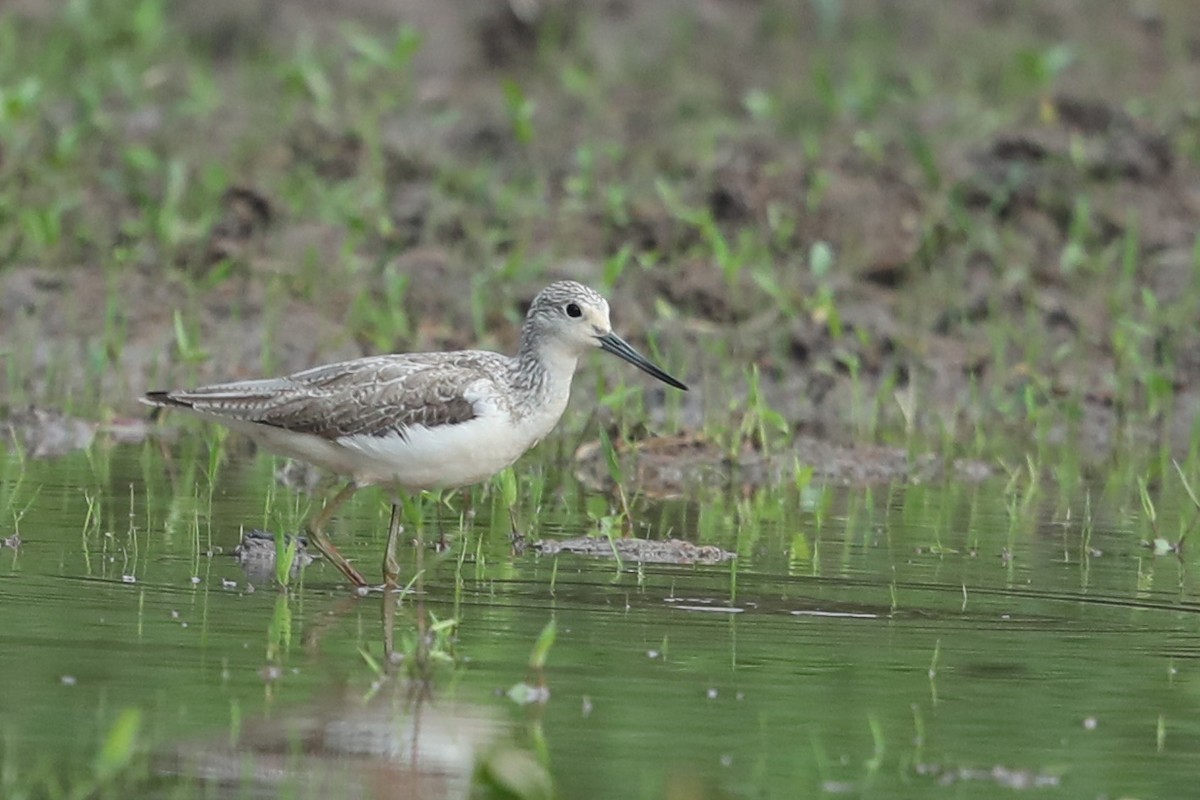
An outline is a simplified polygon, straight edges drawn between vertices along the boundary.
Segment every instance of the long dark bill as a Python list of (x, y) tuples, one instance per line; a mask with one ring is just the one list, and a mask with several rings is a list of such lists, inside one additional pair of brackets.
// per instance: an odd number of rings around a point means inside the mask
[(661, 381), (680, 390), (687, 391), (687, 386), (664, 371), (644, 357), (616, 334), (611, 332), (598, 338), (600, 343), (600, 348), (606, 352), (613, 354), (630, 363)]

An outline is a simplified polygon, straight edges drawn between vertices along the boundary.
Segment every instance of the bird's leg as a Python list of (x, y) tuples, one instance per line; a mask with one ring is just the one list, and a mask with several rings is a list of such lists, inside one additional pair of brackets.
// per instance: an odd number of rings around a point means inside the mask
[[(442, 553), (447, 549), (445, 530), (445, 522), (440, 508), (435, 520), (437, 526), (438, 534), (438, 539), (435, 548), (435, 552)], [(439, 493), (440, 505), (444, 505), (448, 509), (452, 509), (449, 496), (442, 498), (440, 491)]]
[(401, 529), (400, 521), (402, 510), (401, 500), (398, 496), (393, 498), (388, 536), (386, 544), (383, 562), (383, 573), (386, 590), (392, 590), (398, 587), (397, 579), (400, 569), (396, 557), (396, 545)]
[(510, 541), (514, 554), (520, 554), (524, 552), (526, 545), (525, 533), (521, 530), (518, 524), (516, 508), (514, 504), (508, 505), (508, 511), (510, 522)]
[(424, 548), (423, 523), (418, 525), (416, 541), (415, 572), (414, 578), (416, 595), (416, 607), (418, 640), (416, 656), (416, 663), (423, 676), (428, 674), (429, 663), (429, 643), (428, 639), (426, 611), (424, 604), (423, 580), (424, 576)]
[(356, 491), (358, 487), (352, 480), (331, 499), (327, 501), (321, 511), (310, 520), (307, 526), (309, 534), (314, 544), (323, 555), (357, 587), (365, 587), (367, 583), (360, 573), (345, 559), (329, 540), (323, 529), (336, 510), (348, 500)]

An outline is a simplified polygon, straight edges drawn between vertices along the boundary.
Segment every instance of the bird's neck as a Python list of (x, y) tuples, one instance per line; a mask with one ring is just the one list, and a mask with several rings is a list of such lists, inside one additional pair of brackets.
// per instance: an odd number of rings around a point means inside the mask
[(517, 355), (513, 362), (513, 385), (530, 404), (557, 405), (553, 400), (561, 400), (563, 406), (569, 393), (571, 381), (578, 361), (578, 355), (560, 346), (535, 336), (531, 330), (522, 330), (521, 344)]

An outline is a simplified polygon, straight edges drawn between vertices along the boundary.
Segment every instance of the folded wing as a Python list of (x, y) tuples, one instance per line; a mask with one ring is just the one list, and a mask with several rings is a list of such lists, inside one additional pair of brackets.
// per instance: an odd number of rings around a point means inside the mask
[(234, 421), (254, 423), (335, 440), (349, 436), (403, 436), (408, 428), (418, 424), (430, 428), (467, 422), (484, 413), (479, 400), (490, 395), (491, 373), (480, 357), (493, 355), (465, 353), (460, 357), (378, 356), (323, 366), (285, 377), (218, 384), (188, 390), (148, 393), (142, 401), (154, 406), (184, 408), (203, 415)]

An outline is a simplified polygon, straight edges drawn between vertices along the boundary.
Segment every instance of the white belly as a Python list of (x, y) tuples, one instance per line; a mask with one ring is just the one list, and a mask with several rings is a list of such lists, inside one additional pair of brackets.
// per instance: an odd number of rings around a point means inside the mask
[(267, 450), (307, 462), (351, 478), (361, 485), (374, 484), (393, 485), (412, 490), (460, 487), (482, 482), (513, 463), (551, 429), (556, 420), (526, 420), (524, 425), (514, 426), (508, 416), (487, 415), (463, 423), (432, 428), (417, 425), (406, 429), (405, 435), (370, 436), (364, 435), (347, 437), (334, 441), (251, 423), (230, 424), (234, 428), (245, 432)]
[(514, 426), (503, 417), (480, 417), (468, 422), (431, 428), (416, 426), (407, 429), (404, 435), (346, 437), (337, 441), (338, 446), (352, 454), (355, 465), (353, 477), (361, 483), (388, 483), (411, 489), (451, 488), (480, 483), (510, 465), (537, 442), (529, 431)]

